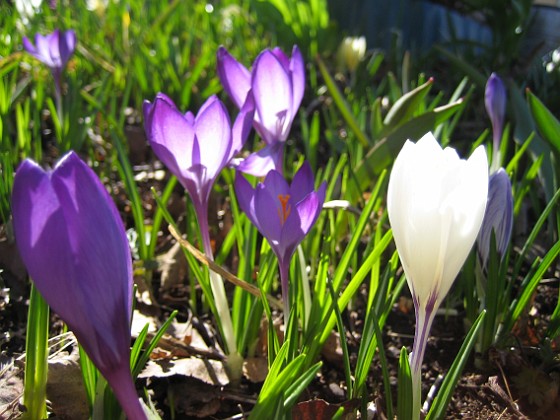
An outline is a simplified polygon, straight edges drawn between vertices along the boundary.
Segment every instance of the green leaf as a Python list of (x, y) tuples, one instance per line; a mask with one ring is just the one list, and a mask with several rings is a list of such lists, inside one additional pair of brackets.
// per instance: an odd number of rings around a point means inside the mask
[(556, 153), (560, 153), (560, 123), (547, 107), (542, 103), (538, 97), (534, 95), (531, 91), (527, 90), (527, 101), (532, 115), (535, 121), (536, 126), (542, 138), (549, 143), (550, 146), (555, 149)]
[(426, 420), (443, 419), (445, 415), (445, 412), (453, 394), (455, 387), (463, 369), (468, 360), (470, 353), (475, 342), (480, 329), (481, 329), (486, 312), (482, 311), (467, 334), (457, 356), (454, 360), (450, 369), (444, 380), (438, 393), (427, 415)]
[(383, 121), (387, 131), (390, 131), (397, 126), (409, 120), (414, 114), (422, 103), (429, 92), (433, 83), (433, 78), (424, 83), (424, 84), (405, 94), (398, 99), (391, 108)]
[(403, 346), (401, 350), (399, 361), (398, 380), (398, 394), (397, 411), (399, 419), (412, 419), (412, 405), (413, 397), (412, 380), (408, 354), (405, 346)]

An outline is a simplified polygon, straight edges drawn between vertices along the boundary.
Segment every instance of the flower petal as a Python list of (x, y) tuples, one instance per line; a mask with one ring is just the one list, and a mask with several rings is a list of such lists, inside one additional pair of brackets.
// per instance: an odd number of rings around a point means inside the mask
[(281, 234), (282, 230), (281, 215), (278, 208), (278, 202), (277, 198), (273, 196), (273, 192), (269, 191), (262, 183), (256, 186), (255, 197), (255, 215), (258, 222), (258, 227), (260, 232), (268, 241), (273, 249), (278, 255), (281, 246)]
[(156, 97), (153, 104), (146, 101), (144, 104), (144, 110), (145, 128), (147, 137), (154, 152), (158, 157), (183, 184), (185, 178), (187, 169), (192, 165), (192, 159), (194, 139), (195, 133), (194, 128), (183, 116), (177, 109), (173, 103), (166, 95), (159, 93)]
[(228, 161), (241, 150), (251, 130), (254, 116), (254, 101), (251, 92), (247, 97), (247, 99), (240, 111), (236, 119), (232, 128), (232, 145)]
[(237, 171), (234, 183), (235, 187), (235, 190), (240, 209), (246, 214), (253, 224), (259, 228), (259, 224), (256, 216), (254, 203), (255, 197), (255, 190), (245, 178)]
[(219, 78), (228, 96), (230, 96), (237, 107), (241, 108), (245, 102), (248, 93), (251, 88), (251, 73), (241, 64), (235, 60), (223, 46), (220, 46), (217, 53), (217, 69)]
[(301, 103), (304, 94), (305, 88), (305, 66), (302, 54), (297, 46), (293, 47), (292, 55), (289, 68), (291, 73), (293, 95), (292, 110), (294, 116)]
[(272, 170), (282, 171), (283, 150), (284, 144), (280, 142), (277, 142), (266, 146), (258, 151), (249, 155), (249, 156), (236, 166), (236, 169), (245, 173), (260, 177), (265, 176)]
[(314, 190), (314, 176), (310, 165), (308, 161), (304, 161), (304, 162), (294, 176), (291, 185), (291, 189), (290, 194), (292, 199), (294, 203), (297, 203)]
[(211, 103), (196, 115), (195, 125), (196, 141), (200, 149), (200, 161), (193, 160), (193, 164), (200, 163), (206, 167), (206, 175), (208, 182), (213, 183), (218, 175), (229, 160), (228, 159), (232, 145), (230, 120), (226, 110), (221, 101), (214, 96), (207, 101)]
[(276, 56), (268, 50), (264, 50), (257, 58), (253, 69), (252, 88), (259, 120), (265, 132), (261, 133), (268, 143), (286, 140), (290, 129), (293, 117), (292, 102), (293, 104), (292, 83), (291, 77)]

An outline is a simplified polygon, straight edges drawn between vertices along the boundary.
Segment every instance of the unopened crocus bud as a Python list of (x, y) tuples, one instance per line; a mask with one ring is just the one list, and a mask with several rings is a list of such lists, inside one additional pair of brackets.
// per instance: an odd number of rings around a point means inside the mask
[(500, 144), (503, 132), (506, 106), (506, 88), (500, 77), (493, 73), (492, 73), (487, 82), (485, 92), (485, 107), (492, 123), (493, 135), (493, 141), (494, 155), (492, 164), (493, 168), (497, 169), (501, 163), (499, 160), (499, 152)]
[(503, 168), (500, 168), (489, 177), (488, 200), (482, 226), (477, 238), (477, 251), (483, 268), (486, 267), (489, 255), (492, 231), (494, 232), (497, 252), (502, 259), (507, 250), (511, 236), (513, 221), (513, 202), (511, 182), (507, 173)]
[(338, 59), (340, 64), (346, 67), (352, 73), (357, 67), (360, 61), (364, 58), (366, 50), (366, 40), (364, 36), (358, 37), (345, 37), (339, 47), (338, 54)]
[(130, 371), (130, 325), (132, 306), (132, 262), (128, 241), (121, 218), (110, 196), (96, 175), (74, 152), (70, 152), (59, 161), (52, 171), (46, 171), (30, 160), (23, 161), (15, 174), (12, 199), (14, 229), (17, 246), (31, 278), (44, 299), (68, 326), (90, 358), (109, 384), (129, 419), (146, 419), (146, 415), (139, 401)]

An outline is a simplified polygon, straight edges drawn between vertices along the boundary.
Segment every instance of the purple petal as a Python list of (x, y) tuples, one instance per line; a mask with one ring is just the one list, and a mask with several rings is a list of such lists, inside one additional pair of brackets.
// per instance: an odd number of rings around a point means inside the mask
[(237, 107), (241, 108), (245, 102), (248, 93), (251, 88), (251, 73), (241, 64), (235, 60), (223, 46), (218, 49), (217, 56), (217, 70), (219, 78), (227, 94), (230, 96)]
[(300, 201), (311, 192), (314, 191), (314, 176), (310, 165), (308, 161), (305, 161), (297, 172), (294, 176), (292, 181), (290, 194), (294, 203), (298, 203)]
[(275, 47), (271, 51), (281, 64), (287, 72), (289, 70), (290, 66), (290, 60), (280, 47)]
[(269, 144), (275, 141), (285, 141), (287, 137), (292, 121), (293, 115), (292, 105), (293, 101), (292, 86), (291, 77), (281, 63), (272, 52), (265, 50), (256, 59), (253, 71), (252, 88), (259, 120), (265, 132), (261, 133)]
[(289, 67), (291, 72), (293, 94), (292, 111), (294, 115), (301, 104), (305, 89), (305, 66), (302, 54), (297, 46), (294, 46), (293, 49)]
[(215, 97), (211, 97), (208, 101), (212, 102), (201, 110), (197, 115), (195, 122), (196, 141), (200, 149), (200, 161), (193, 160), (193, 164), (200, 163), (206, 167), (208, 180), (213, 183), (218, 174), (228, 162), (227, 159), (229, 156), (232, 145), (232, 136), (229, 116), (224, 106), (220, 100)]
[(24, 162), (16, 174), (13, 199), (14, 209), (14, 228), (21, 255), (38, 289), (49, 304), (70, 327), (99, 369), (103, 372), (127, 358), (129, 350), (129, 331), (132, 285), (132, 270), (130, 253), (124, 228), (114, 204), (94, 173), (73, 153), (69, 153), (60, 162), (52, 173), (48, 174), (35, 165)]
[(326, 189), (326, 183), (323, 182), (317, 192), (314, 191), (309, 194), (302, 200), (296, 204), (296, 209), (300, 220), (302, 232), (307, 235), (320, 214), (325, 199)]
[(266, 146), (255, 153), (251, 154), (239, 164), (235, 167), (242, 172), (260, 177), (265, 176), (270, 170), (276, 170), (282, 173), (283, 148), (285, 143), (277, 142)]
[(74, 52), (76, 45), (76, 35), (73, 30), (69, 30), (60, 35), (58, 46), (59, 53), (60, 57), (61, 66), (64, 67)]
[(262, 183), (256, 186), (254, 203), (255, 201), (255, 215), (258, 222), (257, 226), (262, 235), (267, 239), (271, 247), (277, 252), (282, 245), (280, 244), (282, 229), (282, 215), (279, 208), (279, 204), (278, 200)]
[(229, 158), (226, 160), (230, 161), (233, 156), (241, 150), (251, 130), (254, 116), (254, 101), (251, 93), (247, 95), (247, 99), (239, 113), (234, 123), (232, 130), (232, 146)]
[(168, 97), (163, 94), (159, 93), (153, 103), (145, 102), (144, 107), (145, 128), (147, 137), (154, 152), (158, 157), (179, 180), (184, 184), (185, 173), (192, 164), (192, 160), (194, 140), (194, 128), (183, 116)]
[(499, 149), (499, 143), (502, 135), (505, 115), (506, 103), (506, 89), (501, 79), (493, 72), (488, 80), (485, 91), (485, 106), (491, 121), (493, 129), (494, 147)]
[[(282, 175), (282, 174), (275, 170), (270, 170), (266, 176), (263, 183), (272, 196), (276, 197), (280, 195), (285, 196), (290, 196), (291, 193), (289, 184)], [(291, 196), (289, 200), (292, 200)]]
[(235, 191), (240, 208), (248, 217), (255, 226), (259, 227), (258, 222), (256, 218), (255, 207), (255, 190), (247, 180), (237, 171), (234, 183), (235, 187)]

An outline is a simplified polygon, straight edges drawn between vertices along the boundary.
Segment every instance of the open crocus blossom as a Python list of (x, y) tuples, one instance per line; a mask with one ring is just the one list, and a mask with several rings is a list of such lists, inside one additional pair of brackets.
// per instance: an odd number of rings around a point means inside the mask
[(292, 124), (302, 100), (305, 86), (305, 69), (302, 55), (298, 47), (294, 45), (291, 59), (279, 48), (267, 49), (260, 53), (253, 65), (251, 72), (232, 57), (224, 47), (220, 47), (217, 54), (217, 69), (220, 80), (225, 90), (240, 110), (251, 91), (255, 102), (254, 127), (266, 144), (264, 148), (250, 156), (239, 164), (238, 169), (243, 172), (252, 174), (256, 176), (265, 176), (272, 168), (282, 173), (284, 144), (288, 136)]
[(309, 163), (305, 162), (295, 175), (290, 186), (278, 171), (272, 170), (268, 173), (264, 181), (253, 188), (245, 178), (238, 173), (235, 180), (235, 187), (240, 207), (247, 215), (251, 221), (268, 241), (278, 260), (280, 272), (282, 292), (286, 319), (289, 313), (288, 276), (290, 260), (295, 250), (313, 226), (322, 208), (325, 199), (326, 185), (324, 181), (316, 192), (314, 188), (314, 177)]
[[(145, 128), (149, 142), (156, 155), (179, 180), (191, 197), (201, 224), (206, 218), (209, 196), (214, 183), (222, 170), (242, 147), (250, 131), (253, 117), (253, 103), (250, 96), (245, 103), (231, 128), (229, 116), (222, 102), (215, 96), (211, 96), (203, 105), (195, 117), (190, 111), (183, 115), (168, 97), (162, 93), (158, 93), (153, 103), (145, 101), (144, 106)], [(201, 228), (208, 229), (207, 223)]]
[(387, 208), (394, 238), (412, 296), (416, 315), (416, 330), (410, 363), (413, 381), (413, 402), (414, 418), (419, 418), (421, 395), (421, 367), (429, 331), (436, 312), (471, 250), (481, 226), (485, 210), (488, 190), (488, 169), (485, 149), (481, 146), (477, 148), (468, 160), (461, 160), (453, 148), (442, 149), (432, 134), (428, 133), (416, 143), (407, 141), (394, 162), (388, 188)]
[(68, 61), (74, 52), (76, 45), (76, 35), (74, 31), (70, 30), (63, 32), (56, 30), (52, 33), (47, 35), (36, 34), (34, 45), (27, 37), (23, 37), (23, 45), (26, 51), (49, 67), (55, 80), (55, 85), (58, 94), (60, 94), (61, 78), (62, 72)]
[(513, 202), (511, 182), (507, 173), (502, 167), (489, 176), (488, 200), (482, 225), (477, 238), (477, 249), (482, 267), (485, 268), (489, 257), (492, 232), (494, 232), (496, 244), (496, 250), (499, 256), (503, 258), (509, 245), (513, 223)]
[[(213, 254), (209, 232), (208, 215), (209, 196), (215, 181), (222, 170), (242, 147), (251, 129), (254, 109), (252, 96), (248, 94), (232, 127), (226, 110), (223, 104), (216, 96), (212, 96), (203, 104), (196, 117), (190, 111), (183, 115), (166, 95), (159, 93), (153, 103), (144, 102), (145, 130), (151, 146), (157, 156), (178, 179), (187, 191), (193, 203), (197, 216), (205, 254), (213, 260)], [(242, 360), (238, 352), (228, 303), (223, 281), (219, 275), (210, 270), (210, 280), (222, 333), (228, 354), (228, 367), (231, 378), (235, 380), (241, 376)]]
[(35, 285), (46, 301), (74, 333), (83, 348), (110, 385), (129, 419), (144, 419), (146, 416), (139, 402), (130, 371), (130, 330), (132, 287), (132, 270), (130, 250), (124, 228), (118, 212), (108, 193), (95, 174), (74, 152), (70, 152), (61, 159), (52, 171), (47, 172), (30, 160), (23, 161), (15, 175), (12, 200), (14, 232), (20, 254)]

